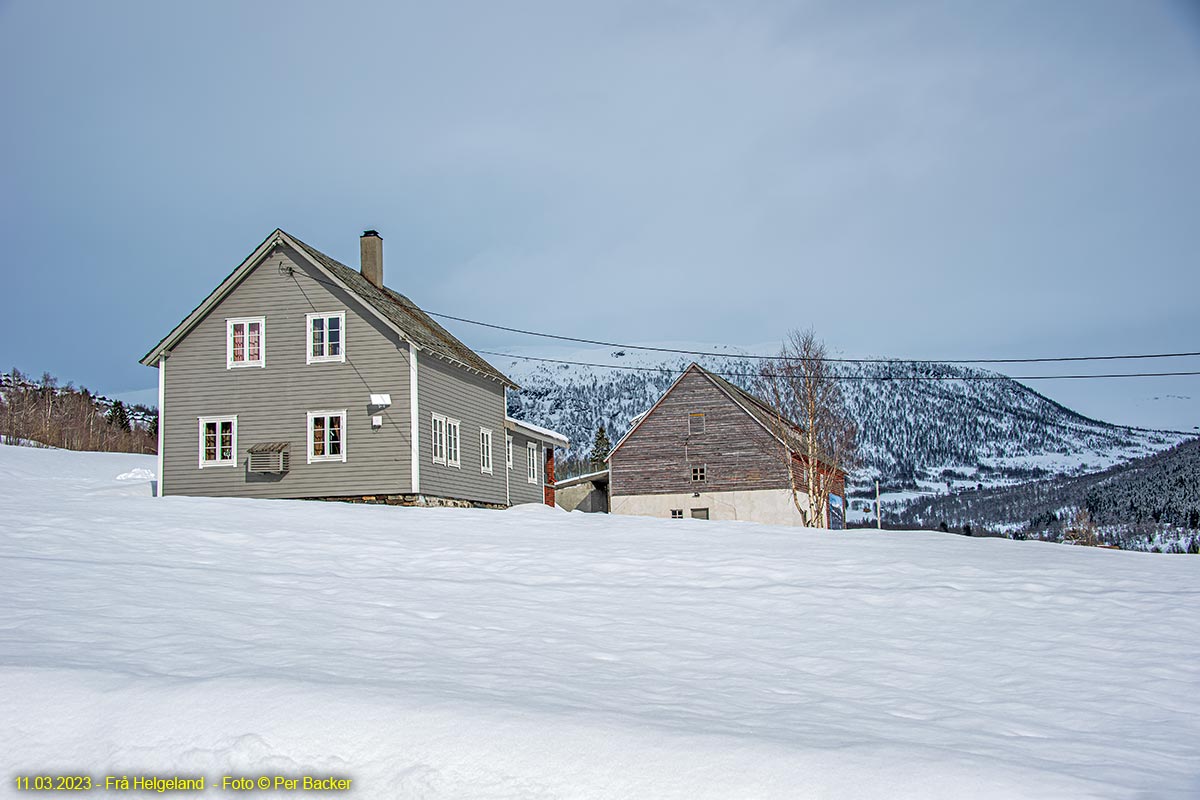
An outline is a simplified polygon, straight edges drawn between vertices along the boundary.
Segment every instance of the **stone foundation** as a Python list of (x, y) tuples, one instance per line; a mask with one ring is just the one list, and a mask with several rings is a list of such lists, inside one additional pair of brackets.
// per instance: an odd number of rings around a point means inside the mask
[(387, 495), (339, 496), (308, 498), (315, 500), (330, 502), (341, 502), (365, 504), (376, 504), (418, 507), (462, 508), (480, 508), (498, 510), (508, 508), (503, 504), (489, 503), (452, 498), (448, 498), (418, 494), (391, 494)]

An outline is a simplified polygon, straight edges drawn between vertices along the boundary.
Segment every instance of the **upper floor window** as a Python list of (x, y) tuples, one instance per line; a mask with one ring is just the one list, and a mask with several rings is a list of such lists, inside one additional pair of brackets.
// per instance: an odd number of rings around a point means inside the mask
[(693, 482), (701, 482), (706, 481), (706, 465), (697, 466), (691, 468), (691, 478)]
[(538, 445), (534, 442), (530, 442), (527, 447), (528, 461), (528, 466), (527, 479), (529, 483), (537, 484), (538, 480), (538, 462), (539, 458)]
[(242, 367), (265, 367), (265, 317), (260, 317), (227, 319), (227, 368)]
[(346, 461), (346, 410), (338, 411), (317, 411), (308, 413), (308, 463), (326, 461)]
[(307, 354), (307, 363), (345, 362), (345, 311), (333, 313), (307, 314), (308, 349)]
[(217, 417), (199, 417), (199, 468), (217, 466), (232, 466), (237, 464), (237, 415)]
[(492, 431), (488, 429), (480, 428), (480, 468), (482, 473), (493, 473), (492, 456)]
[(705, 413), (701, 412), (691, 412), (688, 419), (689, 425), (689, 434), (693, 435), (705, 433)]

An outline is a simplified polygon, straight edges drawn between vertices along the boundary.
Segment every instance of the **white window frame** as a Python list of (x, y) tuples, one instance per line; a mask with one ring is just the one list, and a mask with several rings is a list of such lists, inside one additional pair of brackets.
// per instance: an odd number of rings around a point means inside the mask
[(538, 482), (538, 474), (539, 470), (538, 463), (540, 454), (537, 442), (530, 442), (527, 446), (528, 459), (527, 482), (536, 485)]
[[(265, 316), (252, 317), (226, 318), (227, 369), (242, 368), (260, 368), (265, 367), (266, 333)], [(248, 342), (249, 326), (252, 322), (260, 324), (259, 359), (255, 361), (244, 360), (240, 362), (234, 362), (234, 326), (238, 324), (245, 325), (247, 340), (244, 345), (248, 355)]]
[(670, 509), (670, 519), (683, 519), (683, 509)]
[(434, 413), (432, 417), (431, 442), (432, 460), (434, 464), (446, 464), (446, 439), (447, 419), (445, 416)]
[(458, 419), (446, 418), (446, 465), (452, 467), (461, 468), (462, 451), (461, 428), (461, 423)]
[[(307, 463), (338, 462), (346, 463), (347, 459), (347, 409), (339, 410), (320, 410), (307, 412), (306, 439)], [(314, 418), (340, 417), (340, 429), (341, 433), (340, 448), (340, 453), (336, 455), (314, 455), (313, 438)], [(328, 450), (328, 433), (326, 433), (326, 450)], [(326, 421), (326, 432), (330, 428)]]
[[(225, 415), (221, 416), (198, 417), (199, 444), (198, 465), (200, 469), (227, 466), (234, 466), (238, 465), (237, 432), (237, 415)], [(217, 425), (217, 459), (212, 461), (206, 460), (205, 426), (211, 423)], [(231, 423), (232, 431), (232, 446), (230, 459), (220, 459), (220, 425), (226, 422)]]
[(480, 467), (481, 473), (488, 474), (494, 474), (492, 445), (493, 431), (490, 429), (480, 427)]
[(514, 450), (513, 449), (513, 437), (510, 435), (506, 435), (506, 467), (511, 470), (513, 467)]
[[(344, 310), (336, 312), (312, 313), (306, 315), (306, 364), (344, 363), (346, 359), (346, 315)], [(327, 321), (333, 318), (339, 319), (340, 341), (339, 355), (333, 356), (318, 356), (313, 354), (313, 322), (318, 319), (325, 320), (324, 331), (325, 329), (324, 346), (328, 353), (328, 326)]]

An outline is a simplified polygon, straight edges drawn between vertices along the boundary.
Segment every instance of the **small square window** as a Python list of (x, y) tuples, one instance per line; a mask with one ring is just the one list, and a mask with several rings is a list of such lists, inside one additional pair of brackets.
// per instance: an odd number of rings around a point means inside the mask
[(683, 509), (670, 509), (670, 515), (672, 519), (683, 519)]
[(702, 412), (691, 412), (689, 415), (689, 435), (703, 434), (705, 430), (706, 415)]
[(318, 363), (345, 362), (345, 312), (307, 314), (307, 336), (308, 344), (306, 360), (308, 364)]
[(233, 416), (199, 418), (199, 468), (218, 466), (235, 466), (237, 462), (237, 417)]
[(697, 466), (691, 468), (691, 478), (693, 482), (702, 482), (706, 481), (706, 466)]
[(332, 461), (346, 462), (346, 410), (338, 411), (317, 411), (308, 413), (308, 463)]

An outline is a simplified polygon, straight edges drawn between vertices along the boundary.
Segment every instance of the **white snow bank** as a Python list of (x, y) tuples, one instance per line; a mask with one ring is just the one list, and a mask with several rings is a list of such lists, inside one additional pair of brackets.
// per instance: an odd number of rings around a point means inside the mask
[(94, 774), (240, 774), (333, 774), (350, 776), (359, 797), (817, 797), (844, 798), (1190, 797), (1200, 791), (1200, 560), (924, 533), (826, 532), (579, 514), (400, 508), (296, 502), (149, 497), (149, 484), (116, 483), (113, 476), (153, 468), (153, 458), (0, 448), (0, 752), (11, 775), (82, 769)]

